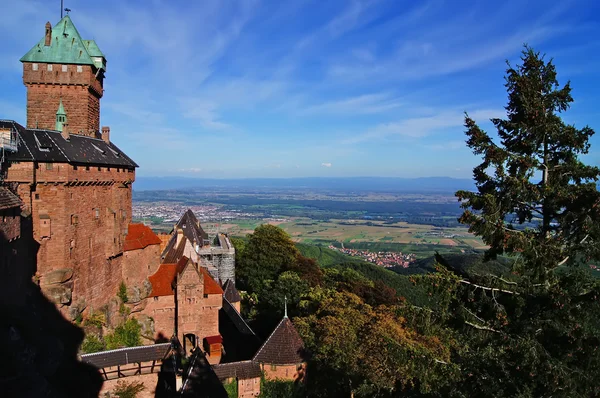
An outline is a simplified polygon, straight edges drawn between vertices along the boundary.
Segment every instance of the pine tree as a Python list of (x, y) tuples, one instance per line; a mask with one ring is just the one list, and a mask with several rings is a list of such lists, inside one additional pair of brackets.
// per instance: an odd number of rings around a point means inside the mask
[(508, 92), (507, 119), (492, 119), (498, 135), (498, 144), (467, 115), (465, 119), (467, 145), (484, 160), (474, 170), (477, 192), (459, 191), (457, 196), (465, 209), (460, 221), (489, 245), (488, 258), (505, 255), (513, 260), (513, 275), (487, 275), (458, 273), (439, 255), (440, 272), (429, 276), (444, 300), (440, 300), (440, 313), (445, 314), (446, 324), (459, 331), (461, 342), (455, 356), (461, 365), (462, 379), (447, 390), (438, 392), (439, 396), (486, 396), (509, 397), (566, 396), (580, 397), (599, 396), (600, 356), (600, 281), (592, 279), (589, 272), (572, 266), (600, 257), (600, 196), (597, 185), (600, 169), (583, 163), (580, 157), (588, 152), (593, 131), (589, 126), (579, 129), (565, 123), (560, 116), (573, 101), (569, 83), (561, 88), (557, 82), (555, 65), (527, 46), (521, 56), (522, 65), (508, 67), (505, 85)]
[(521, 55), (522, 64), (515, 67), (508, 65), (506, 84), (508, 94), (507, 119), (492, 119), (499, 139), (499, 145), (466, 114), (467, 144), (474, 153), (483, 157), (483, 162), (473, 170), (478, 192), (458, 191), (457, 196), (466, 210), (459, 221), (470, 226), (470, 231), (481, 237), (491, 247), (486, 254), (491, 258), (504, 253), (520, 253), (521, 272), (533, 284), (550, 285), (557, 267), (566, 263), (574, 264), (577, 259), (599, 258), (600, 250), (600, 236), (598, 227), (600, 220), (600, 197), (596, 185), (600, 172), (597, 167), (586, 165), (580, 160), (580, 155), (588, 154), (589, 139), (595, 132), (587, 126), (581, 129), (566, 124), (559, 115), (568, 109), (573, 100), (569, 82), (560, 89), (552, 59), (548, 62), (531, 48), (526, 47)]

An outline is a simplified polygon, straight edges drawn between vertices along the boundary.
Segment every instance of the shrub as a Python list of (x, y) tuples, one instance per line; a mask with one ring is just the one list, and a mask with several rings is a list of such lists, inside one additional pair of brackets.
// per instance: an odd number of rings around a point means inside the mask
[(124, 303), (128, 302), (127, 289), (127, 288), (124, 282), (121, 282), (120, 286), (119, 284), (119, 289), (117, 295), (121, 300)]
[(105, 343), (100, 337), (93, 334), (86, 334), (86, 335), (81, 345), (81, 350), (84, 354), (93, 353), (105, 350)]
[(102, 328), (103, 324), (104, 325), (106, 321), (105, 313), (104, 315), (102, 312), (91, 313), (90, 314), (85, 320), (85, 325), (88, 326), (94, 326), (98, 328)]
[(116, 327), (112, 334), (105, 335), (106, 347), (109, 350), (127, 347), (132, 347), (141, 345), (141, 326), (137, 320), (133, 319), (129, 319), (122, 325)]
[(142, 382), (133, 382), (129, 383), (121, 380), (117, 382), (117, 384), (113, 392), (117, 397), (122, 398), (133, 398), (137, 397), (138, 393), (146, 389)]
[(235, 379), (230, 382), (226, 384), (224, 384), (224, 387), (226, 391), (229, 398), (237, 398), (238, 396), (238, 383)]

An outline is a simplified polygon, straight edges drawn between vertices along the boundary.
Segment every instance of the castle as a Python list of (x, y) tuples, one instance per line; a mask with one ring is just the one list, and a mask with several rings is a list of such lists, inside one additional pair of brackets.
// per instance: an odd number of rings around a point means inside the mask
[[(138, 165), (111, 141), (109, 127), (100, 127), (100, 100), (103, 95), (107, 60), (94, 40), (83, 40), (68, 14), (54, 26), (46, 23), (44, 37), (20, 59), (23, 65), (23, 82), (27, 90), (27, 119), (25, 127), (12, 120), (0, 120), (0, 270), (6, 275), (20, 274), (15, 280), (31, 276), (42, 292), (71, 321), (104, 308), (109, 313), (122, 283), (127, 288), (127, 307), (131, 315), (148, 325), (146, 345), (172, 336), (181, 342), (186, 354), (201, 352), (211, 365), (223, 366), (216, 372), (222, 380), (237, 378), (246, 391), (256, 392), (256, 384), (261, 372), (274, 377), (297, 379), (304, 370), (298, 351), (303, 344), (287, 315), (263, 345), (240, 315), (241, 296), (235, 287), (235, 250), (227, 234), (218, 234), (211, 241), (190, 209), (184, 213), (169, 235), (156, 235), (148, 226), (132, 223), (132, 186)], [(244, 341), (245, 359), (231, 355), (237, 342)], [(227, 366), (219, 364), (227, 347), (231, 347)], [(228, 324), (235, 334), (223, 333)], [(238, 371), (249, 376), (240, 378)]]

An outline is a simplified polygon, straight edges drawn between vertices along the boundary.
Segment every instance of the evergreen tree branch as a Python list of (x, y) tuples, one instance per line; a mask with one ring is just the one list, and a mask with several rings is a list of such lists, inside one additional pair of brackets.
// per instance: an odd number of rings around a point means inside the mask
[(473, 323), (466, 321), (464, 323), (470, 326), (479, 330), (483, 330), (490, 331), (496, 333), (500, 333), (500, 332), (490, 327), (482, 325), (477, 325)]
[(460, 283), (467, 284), (475, 287), (476, 288), (481, 288), (482, 290), (493, 291), (516, 295), (520, 295), (518, 294), (520, 293), (516, 292), (502, 289), (494, 288), (489, 287), (476, 284), (466, 280), (459, 280)]

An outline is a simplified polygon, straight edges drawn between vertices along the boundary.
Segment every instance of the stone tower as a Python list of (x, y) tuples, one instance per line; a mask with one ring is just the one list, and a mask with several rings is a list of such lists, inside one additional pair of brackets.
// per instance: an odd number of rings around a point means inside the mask
[[(116, 295), (122, 276), (123, 248), (131, 217), (132, 206), (131, 195), (137, 164), (111, 141), (109, 128), (104, 126), (101, 140), (99, 136), (99, 102), (102, 92), (105, 64), (104, 57), (94, 42), (81, 39), (69, 16), (65, 16), (54, 28), (47, 24), (45, 36), (22, 58), (24, 72), (23, 77), (27, 90), (28, 129), (11, 120), (0, 120), (0, 135), (9, 138), (0, 184), (19, 196), (21, 203), (21, 214), (31, 228), (27, 230), (32, 245), (17, 255), (36, 256), (35, 278), (46, 297), (59, 304), (62, 313), (75, 320), (84, 309), (91, 311), (105, 305)], [(13, 267), (21, 267), (21, 263), (14, 263)]]
[(93, 40), (83, 40), (67, 14), (53, 27), (47, 22), (44, 37), (28, 52), (20, 60), (23, 64), (23, 81), (27, 89), (27, 127), (54, 130), (56, 125), (56, 112), (62, 99), (64, 110), (69, 119), (68, 132), (98, 138), (100, 128), (100, 99), (103, 94), (103, 81), (106, 68), (106, 58)]

